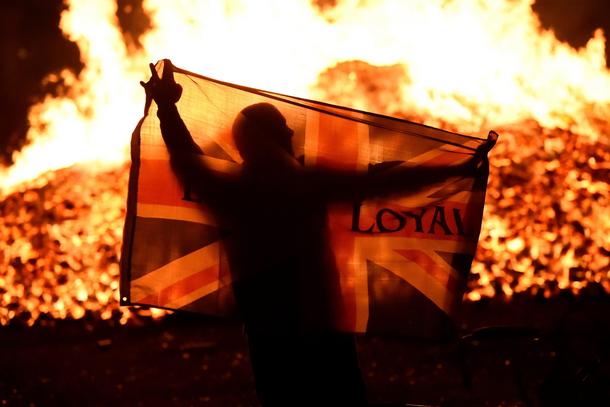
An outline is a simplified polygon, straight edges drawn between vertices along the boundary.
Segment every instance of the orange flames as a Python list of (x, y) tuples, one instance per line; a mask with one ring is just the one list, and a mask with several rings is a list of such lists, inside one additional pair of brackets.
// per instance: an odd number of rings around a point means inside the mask
[(356, 72), (333, 86), (343, 88), (345, 104), (390, 114), (417, 114), (431, 124), (448, 123), (465, 133), (486, 133), (488, 129), (532, 119), (545, 128), (562, 128), (593, 140), (603, 135), (597, 123), (607, 117), (610, 97), (610, 74), (605, 67), (605, 39), (599, 30), (583, 49), (575, 50), (557, 40), (551, 31), (542, 30), (528, 0), (459, 1), (341, 0), (336, 7), (313, 8), (310, 0), (210, 1), (185, 0), (169, 3), (158, 0), (145, 0), (143, 5), (154, 26), (141, 40), (143, 49), (129, 50), (123, 41), (116, 15), (116, 4), (103, 0), (69, 0), (60, 23), (65, 36), (78, 44), (85, 67), (78, 77), (65, 70), (48, 79), (65, 78), (69, 86), (65, 95), (47, 99), (31, 108), (29, 138), (33, 143), (17, 157), (17, 164), (3, 174), (1, 184), (5, 189), (45, 172), (79, 162), (120, 163), (127, 158), (128, 135), (142, 109), (142, 92), (137, 82), (146, 77), (148, 62), (170, 56), (176, 65), (225, 80), (295, 95), (326, 99), (326, 94), (315, 86), (321, 71), (345, 61), (363, 61), (376, 66), (400, 65), (406, 74), (392, 82), (396, 98), (390, 105), (379, 105), (365, 94), (350, 91), (359, 80)]
[[(142, 49), (127, 49), (117, 23), (116, 4), (106, 0), (69, 0), (60, 25), (67, 38), (78, 43), (85, 68), (78, 77), (66, 70), (48, 77), (48, 82), (62, 77), (68, 85), (64, 95), (48, 98), (30, 109), (29, 145), (16, 158), (16, 164), (0, 173), (0, 187), (7, 194), (48, 171), (84, 162), (89, 167), (116, 168), (128, 159), (129, 135), (142, 111), (143, 93), (137, 82), (147, 77), (147, 62), (170, 56), (174, 64), (224, 80), (408, 118), (466, 133), (485, 133), (494, 127), (502, 137), (491, 158), (492, 173), (481, 243), (467, 299), (532, 290), (548, 296), (561, 289), (578, 290), (594, 281), (610, 290), (610, 235), (608, 130), (610, 109), (610, 73), (605, 66), (605, 38), (598, 30), (583, 49), (576, 50), (557, 40), (552, 32), (542, 29), (529, 0), (452, 1), (440, 0), (340, 0), (335, 6), (317, 7), (310, 0), (210, 1), (176, 1), (144, 0), (143, 6), (153, 26), (141, 39)], [(116, 258), (102, 268), (97, 262), (92, 245), (79, 268), (68, 262), (71, 285), (62, 296), (45, 297), (45, 290), (34, 285), (8, 295), (9, 286), (20, 273), (37, 273), (43, 281), (54, 281), (61, 260), (43, 260), (52, 253), (29, 244), (18, 247), (8, 246), (1, 260), (0, 285), (2, 304), (13, 302), (23, 290), (34, 300), (47, 297), (42, 308), (27, 304), (28, 311), (77, 318), (97, 302), (116, 305)], [(90, 236), (109, 238), (114, 255), (118, 249), (125, 189), (110, 187), (104, 194), (108, 206), (102, 212), (117, 215), (111, 219), (102, 218), (85, 232)], [(68, 224), (61, 223), (65, 242), (83, 238)], [(36, 205), (56, 205), (43, 196), (31, 197), (31, 191), (20, 195), (25, 202), (44, 200)], [(37, 224), (20, 234), (28, 243)], [(81, 247), (62, 242), (63, 251), (78, 251)], [(2, 324), (18, 313), (18, 307), (0, 318)], [(16, 258), (32, 260), (23, 267), (15, 266)], [(94, 285), (103, 278), (109, 281), (105, 288)], [(117, 175), (116, 182), (126, 183), (124, 175)], [(45, 228), (53, 228), (52, 221), (44, 220)]]

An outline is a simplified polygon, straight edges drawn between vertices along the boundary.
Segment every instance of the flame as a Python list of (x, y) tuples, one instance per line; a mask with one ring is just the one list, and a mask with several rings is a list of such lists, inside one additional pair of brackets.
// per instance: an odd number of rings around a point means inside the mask
[(142, 61), (129, 56), (117, 24), (116, 5), (107, 1), (71, 1), (61, 17), (60, 26), (66, 37), (78, 44), (85, 67), (78, 77), (68, 70), (64, 70), (46, 79), (52, 81), (63, 79), (67, 86), (66, 93), (58, 97), (49, 96), (30, 109), (28, 118), (30, 126), (27, 136), (30, 145), (17, 155), (15, 164), (0, 177), (0, 183), (6, 189), (53, 169), (63, 168), (81, 162), (115, 165), (125, 162), (128, 156), (129, 130), (142, 112), (142, 97), (138, 82), (142, 77)]
[[(610, 76), (605, 67), (605, 40), (602, 32), (598, 30), (583, 49), (576, 50), (557, 40), (552, 32), (542, 29), (529, 0), (464, 1), (424, 0), (405, 2), (398, 0), (339, 1), (337, 7), (315, 8), (307, 0), (215, 1), (175, 1), (145, 0), (143, 5), (154, 26), (142, 39), (143, 49), (129, 52), (122, 38), (116, 15), (116, 3), (103, 0), (69, 0), (61, 18), (60, 26), (66, 37), (78, 44), (85, 67), (78, 77), (66, 70), (58, 74), (68, 85), (65, 95), (47, 98), (30, 109), (28, 139), (32, 144), (16, 157), (16, 164), (2, 175), (0, 183), (5, 189), (47, 171), (82, 162), (118, 164), (126, 160), (130, 131), (139, 116), (143, 97), (138, 81), (147, 77), (147, 62), (170, 56), (175, 64), (225, 80), (301, 96), (326, 99), (325, 91), (315, 87), (321, 72), (344, 61), (364, 61), (375, 66), (400, 65), (407, 74), (393, 85), (397, 93), (397, 100), (389, 106), (376, 106), (361, 95), (353, 94), (345, 102), (357, 107), (393, 114), (416, 114), (432, 124), (451, 123), (457, 130), (468, 133), (485, 132), (490, 128), (532, 119), (545, 128), (561, 128), (595, 139), (603, 135), (596, 122), (607, 115), (610, 96)], [(350, 88), (347, 80), (341, 87)]]
[[(543, 29), (528, 0), (449, 1), (445, 0), (338, 0), (334, 6), (320, 7), (310, 0), (205, 1), (191, 0), (143, 0), (143, 7), (153, 27), (140, 38), (142, 48), (126, 47), (118, 24), (116, 3), (106, 0), (68, 0), (59, 25), (67, 38), (77, 43), (85, 67), (78, 76), (67, 70), (50, 75), (45, 81), (65, 81), (64, 94), (49, 97), (29, 109), (28, 146), (15, 157), (16, 164), (0, 173), (0, 189), (6, 194), (21, 185), (19, 199), (29, 203), (54, 175), (48, 171), (86, 162), (88, 168), (116, 168), (127, 161), (131, 131), (142, 113), (144, 94), (138, 82), (148, 77), (148, 62), (168, 57), (179, 66), (219, 79), (404, 117), (466, 133), (485, 133), (493, 127), (503, 135), (491, 156), (492, 172), (480, 245), (467, 298), (474, 300), (499, 294), (508, 297), (526, 291), (548, 297), (564, 288), (577, 292), (593, 281), (610, 293), (610, 217), (606, 211), (610, 202), (608, 137), (610, 110), (610, 73), (605, 65), (605, 37), (599, 29), (581, 50), (560, 42), (552, 31)], [(70, 250), (85, 250), (89, 257), (87, 271), (102, 267), (102, 275), (83, 273), (82, 259), (68, 264), (69, 288), (50, 293), (47, 286), (36, 281), (27, 294), (34, 298), (23, 306), (32, 315), (46, 314), (78, 318), (93, 310), (108, 318), (113, 314), (107, 304), (116, 304), (117, 268), (111, 264), (98, 265), (91, 236), (108, 234), (107, 222), (113, 225), (109, 246), (118, 253), (125, 190), (115, 191), (108, 206), (92, 206), (96, 219), (85, 218), (87, 237), (68, 222), (65, 234), (50, 222), (43, 235), (54, 237)], [(14, 213), (5, 208), (3, 225), (20, 245), (8, 247), (0, 259), (8, 272), (0, 273), (0, 304), (11, 304), (25, 294), (17, 276), (20, 269), (34, 270), (50, 282), (63, 263), (32, 242), (42, 233), (27, 211)], [(7, 323), (17, 311), (8, 308), (0, 314), (0, 323)], [(63, 193), (88, 194), (92, 191), (77, 190)], [(27, 263), (11, 265), (17, 257)], [(127, 182), (115, 175), (116, 182)]]

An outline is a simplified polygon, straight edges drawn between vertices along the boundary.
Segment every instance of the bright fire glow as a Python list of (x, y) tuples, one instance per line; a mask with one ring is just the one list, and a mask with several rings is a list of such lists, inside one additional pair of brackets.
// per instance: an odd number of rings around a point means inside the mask
[[(610, 98), (610, 75), (605, 67), (604, 36), (599, 30), (583, 49), (575, 50), (557, 40), (551, 31), (543, 31), (527, 0), (454, 1), (438, 0), (343, 0), (323, 13), (308, 0), (212, 1), (182, 0), (178, 1), (144, 0), (144, 6), (154, 26), (144, 37), (142, 50), (129, 53), (122, 39), (116, 16), (116, 4), (106, 0), (70, 0), (61, 20), (61, 27), (67, 38), (78, 43), (85, 68), (77, 78), (67, 71), (59, 73), (71, 86), (64, 96), (47, 99), (31, 108), (28, 138), (32, 143), (16, 158), (16, 164), (1, 176), (0, 185), (6, 188), (50, 170), (67, 166), (77, 162), (120, 163), (126, 160), (130, 132), (141, 113), (143, 95), (137, 81), (147, 77), (147, 62), (170, 56), (176, 65), (220, 79), (295, 95), (325, 98), (324, 92), (315, 88), (319, 73), (342, 61), (361, 60), (373, 65), (403, 65), (406, 73), (402, 81), (394, 84), (399, 99), (385, 113), (414, 113), (433, 124), (441, 120), (466, 133), (486, 132), (490, 128), (533, 119), (544, 127), (568, 129), (575, 133), (595, 138), (601, 135), (595, 119), (607, 117)], [(352, 105), (376, 111), (388, 109), (354, 95), (350, 97)]]

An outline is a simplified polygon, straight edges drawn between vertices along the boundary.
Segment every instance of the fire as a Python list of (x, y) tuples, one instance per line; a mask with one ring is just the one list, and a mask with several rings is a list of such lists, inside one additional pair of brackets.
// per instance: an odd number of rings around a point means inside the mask
[[(557, 40), (552, 32), (543, 30), (528, 0), (456, 1), (343, 0), (336, 7), (314, 8), (309, 0), (281, 1), (277, 0), (208, 2), (194, 1), (163, 2), (158, 0), (145, 0), (143, 5), (154, 26), (142, 39), (143, 49), (129, 51), (122, 38), (117, 20), (115, 3), (102, 0), (69, 0), (60, 24), (67, 38), (78, 43), (85, 68), (78, 78), (68, 71), (58, 73), (69, 85), (64, 96), (47, 99), (31, 108), (28, 139), (33, 143), (17, 157), (17, 163), (3, 175), (1, 185), (6, 188), (50, 170), (65, 167), (78, 162), (119, 163), (126, 161), (130, 130), (141, 113), (142, 93), (137, 81), (147, 77), (147, 62), (170, 56), (175, 64), (225, 80), (295, 95), (329, 99), (324, 91), (316, 87), (321, 71), (345, 61), (363, 61), (376, 66), (401, 66), (406, 73), (393, 84), (398, 99), (389, 106), (379, 106), (357, 93), (345, 98), (345, 104), (390, 114), (416, 114), (432, 124), (448, 123), (465, 133), (484, 133), (490, 128), (532, 119), (545, 128), (560, 128), (595, 139), (602, 135), (597, 122), (607, 116), (610, 96), (610, 75), (605, 67), (605, 39), (599, 30), (583, 49), (575, 50)], [(359, 81), (356, 75), (335, 86), (350, 88), (350, 82)]]
[(32, 107), (29, 116), (30, 127), (27, 136), (31, 144), (16, 157), (16, 164), (2, 175), (1, 185), (6, 188), (35, 177), (49, 170), (62, 168), (81, 162), (93, 162), (99, 164), (118, 164), (126, 162), (129, 128), (133, 127), (134, 119), (141, 115), (141, 92), (136, 86), (142, 75), (142, 62), (129, 57), (116, 23), (116, 6), (106, 1), (75, 1), (69, 3), (69, 9), (62, 14), (60, 26), (66, 37), (78, 44), (85, 67), (78, 78), (67, 69), (49, 77), (47, 81), (56, 81), (61, 77), (68, 86), (64, 94), (56, 98), (48, 96), (43, 102)]
[[(610, 72), (605, 68), (605, 37), (600, 30), (579, 51), (557, 40), (552, 31), (543, 29), (528, 0), (453, 1), (439, 0), (345, 0), (335, 2), (302, 0), (218, 1), (176, 1), (144, 0), (143, 6), (153, 26), (141, 39), (141, 49), (127, 47), (118, 26), (116, 3), (105, 0), (68, 0), (60, 25), (67, 38), (78, 43), (85, 68), (78, 77), (68, 70), (49, 76), (48, 81), (64, 80), (67, 85), (63, 94), (30, 107), (29, 145), (16, 158), (16, 164), (0, 174), (0, 186), (6, 194), (20, 188), (21, 205), (56, 205), (42, 194), (51, 171), (78, 163), (124, 173), (131, 131), (142, 112), (143, 93), (137, 81), (147, 78), (147, 63), (169, 56), (176, 65), (224, 80), (408, 118), (466, 133), (484, 134), (493, 127), (502, 137), (491, 158), (492, 172), (481, 245), (468, 298), (475, 300), (485, 296), (530, 291), (550, 295), (559, 289), (581, 290), (588, 282), (597, 282), (610, 291), (610, 247), (606, 241), (610, 231), (609, 194), (608, 119), (610, 112)], [(56, 298), (32, 280), (28, 292), (37, 300), (25, 306), (33, 316), (35, 312), (76, 318), (93, 309), (92, 303), (113, 304), (116, 299), (116, 259), (100, 269), (91, 251), (87, 273), (82, 273), (83, 264), (67, 262), (66, 269), (74, 272), (70, 287)], [(61, 260), (45, 260), (52, 250), (34, 245), (40, 226), (25, 211), (16, 215), (20, 222), (33, 222), (27, 232), (11, 229), (25, 240), (2, 256), (2, 304), (11, 303), (21, 292), (7, 293), (8, 282), (18, 283), (15, 276), (24, 269), (10, 265), (17, 258), (28, 259), (23, 267), (48, 282), (63, 268)], [(62, 246), (77, 251), (93, 243), (86, 239), (109, 239), (110, 252), (118, 252), (119, 233), (125, 190), (108, 186), (106, 212), (116, 216), (107, 220), (101, 212), (86, 236), (68, 227)], [(44, 236), (55, 236), (57, 227), (46, 220)], [(62, 207), (61, 216), (80, 216), (74, 208)], [(116, 182), (126, 184), (125, 175), (114, 175)], [(76, 185), (68, 194), (86, 193)], [(94, 280), (108, 289), (95, 289)], [(106, 222), (112, 223), (112, 233), (108, 233)]]

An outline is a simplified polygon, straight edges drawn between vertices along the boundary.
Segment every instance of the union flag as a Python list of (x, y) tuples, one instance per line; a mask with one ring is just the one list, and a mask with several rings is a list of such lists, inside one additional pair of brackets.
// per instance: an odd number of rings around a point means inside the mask
[[(452, 316), (461, 300), (480, 232), (488, 173), (487, 160), (474, 177), (450, 176), (450, 166), (470, 159), (479, 145), (492, 142), (488, 139), (458, 134), (399, 119), (223, 82), (173, 67), (175, 80), (183, 87), (183, 95), (176, 106), (193, 138), (203, 148), (205, 164), (219, 172), (238, 172), (242, 161), (233, 142), (231, 131), (233, 120), (243, 108), (261, 102), (271, 103), (281, 112), (292, 130), (295, 155), (307, 166), (376, 172), (397, 166), (447, 165), (449, 176), (442, 182), (426, 186), (416, 194), (387, 196), (358, 202), (328, 204), (328, 222), (331, 243), (340, 277), (340, 289), (335, 294), (343, 305), (336, 328), (341, 331), (407, 334), (422, 337), (438, 337), (450, 329)], [(230, 266), (223, 248), (223, 237), (209, 209), (194, 200), (189, 191), (179, 183), (170, 166), (169, 155), (162, 138), (155, 104), (146, 103), (144, 115), (132, 135), (132, 162), (121, 264), (121, 305), (140, 305), (226, 316), (235, 314)], [(161, 60), (155, 68), (161, 74), (164, 64)]]

